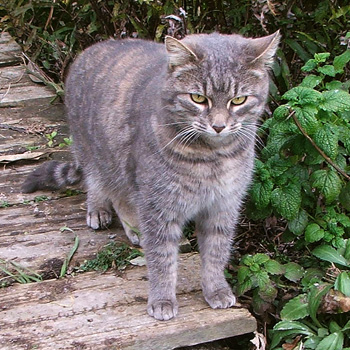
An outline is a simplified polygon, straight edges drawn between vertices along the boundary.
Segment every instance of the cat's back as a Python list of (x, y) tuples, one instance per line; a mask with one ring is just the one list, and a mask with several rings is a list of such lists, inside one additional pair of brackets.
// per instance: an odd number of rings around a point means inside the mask
[(137, 93), (138, 86), (144, 86), (143, 82), (155, 80), (166, 68), (167, 57), (163, 45), (155, 42), (137, 39), (133, 39), (115, 40), (111, 39), (93, 45), (82, 52), (71, 66), (66, 82), (66, 97), (65, 102), (69, 110), (74, 113), (74, 108), (86, 108), (87, 111), (92, 111), (96, 107), (106, 104), (109, 105), (114, 103), (114, 99), (118, 97), (118, 102), (125, 105), (131, 98), (130, 93)]

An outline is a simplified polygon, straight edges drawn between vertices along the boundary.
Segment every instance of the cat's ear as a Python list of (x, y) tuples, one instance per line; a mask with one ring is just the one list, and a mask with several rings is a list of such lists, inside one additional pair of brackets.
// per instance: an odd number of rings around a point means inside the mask
[(165, 39), (165, 43), (166, 49), (168, 53), (169, 65), (170, 68), (174, 68), (177, 66), (181, 66), (186, 64), (197, 60), (198, 59), (196, 55), (193, 51), (180, 41), (172, 37), (166, 35)]
[(254, 48), (256, 58), (255, 56), (254, 60), (250, 63), (255, 63), (260, 62), (266, 65), (271, 66), (273, 62), (275, 54), (279, 44), (281, 36), (279, 30), (271, 35), (259, 38), (252, 39), (252, 44)]

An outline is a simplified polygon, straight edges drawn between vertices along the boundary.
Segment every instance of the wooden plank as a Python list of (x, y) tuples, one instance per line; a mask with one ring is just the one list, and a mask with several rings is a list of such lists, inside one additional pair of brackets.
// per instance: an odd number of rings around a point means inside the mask
[(177, 318), (166, 322), (157, 321), (147, 315), (146, 306), (148, 284), (146, 280), (147, 273), (144, 267), (129, 269), (122, 275), (89, 273), (69, 278), (26, 285), (16, 285), (3, 290), (0, 312), (0, 327), (2, 335), (2, 350), (37, 349), (84, 349), (163, 350), (173, 349), (181, 346), (192, 345), (251, 332), (256, 329), (256, 322), (246, 309), (234, 308), (222, 310), (214, 310), (208, 307), (200, 292), (199, 268), (200, 264), (198, 254), (187, 254), (181, 257), (179, 265), (179, 284), (178, 288), (179, 314)]
[(0, 66), (4, 66), (17, 64), (17, 63), (21, 62), (21, 55), (22, 51), (21, 48), (9, 34), (5, 32), (1, 33), (0, 34)]

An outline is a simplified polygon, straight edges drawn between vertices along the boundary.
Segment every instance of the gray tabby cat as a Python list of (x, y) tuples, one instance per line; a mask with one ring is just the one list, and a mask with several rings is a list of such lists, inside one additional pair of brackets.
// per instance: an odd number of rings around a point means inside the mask
[(257, 122), (265, 107), (269, 83), (268, 71), (279, 42), (279, 33), (256, 39), (248, 39), (238, 35), (203, 34), (186, 36), (182, 41), (167, 36), (165, 45), (141, 40), (106, 41), (94, 45), (83, 52), (72, 66), (66, 84), (66, 103), (70, 128), (74, 140), (73, 147), (75, 163), (48, 162), (28, 176), (23, 188), (26, 193), (41, 189), (56, 189), (83, 179), (87, 190), (87, 225), (94, 229), (105, 228), (112, 221), (112, 207), (116, 211), (127, 234), (133, 244), (139, 244), (139, 238), (129, 227), (138, 227), (142, 235), (141, 244), (145, 252), (149, 274), (149, 289), (148, 313), (159, 320), (169, 320), (178, 313), (176, 292), (178, 243), (182, 235), (182, 228), (187, 221), (194, 219), (202, 261), (202, 285), (204, 297), (212, 308), (228, 308), (235, 304), (235, 297), (224, 276), (224, 269), (229, 259), (232, 241), (241, 203), (252, 177)]

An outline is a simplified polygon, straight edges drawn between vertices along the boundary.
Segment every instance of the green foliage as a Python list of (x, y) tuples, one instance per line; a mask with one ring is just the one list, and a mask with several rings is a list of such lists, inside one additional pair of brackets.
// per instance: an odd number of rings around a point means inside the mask
[(267, 120), (262, 128), (269, 131), (265, 147), (262, 151), (260, 159), (256, 163), (256, 180), (251, 189), (250, 214), (253, 218), (274, 215), (282, 217), (287, 220), (289, 229), (304, 246), (317, 242), (329, 243), (337, 248), (342, 247), (347, 234), (350, 222), (346, 214), (349, 206), (349, 187), (345, 184), (350, 177), (346, 174), (349, 170), (348, 159), (350, 128), (350, 94), (344, 89), (344, 84), (337, 80), (329, 80), (330, 67), (334, 68), (335, 75), (342, 73), (345, 67), (350, 61), (350, 55), (348, 50), (331, 61), (330, 53), (317, 54), (303, 66), (303, 70), (314, 73), (305, 76), (300, 85), (289, 90), (282, 97), (286, 102), (275, 110), (273, 118)]
[(119, 269), (122, 269), (130, 263), (130, 260), (143, 255), (139, 250), (130, 248), (129, 246), (123, 243), (117, 243), (113, 242), (108, 244), (99, 251), (95, 259), (84, 262), (79, 268), (79, 271), (92, 271), (90, 270), (105, 271), (112, 267)]

